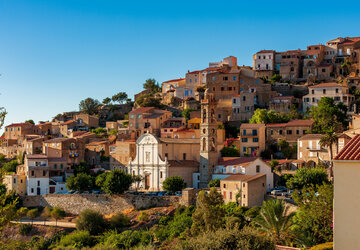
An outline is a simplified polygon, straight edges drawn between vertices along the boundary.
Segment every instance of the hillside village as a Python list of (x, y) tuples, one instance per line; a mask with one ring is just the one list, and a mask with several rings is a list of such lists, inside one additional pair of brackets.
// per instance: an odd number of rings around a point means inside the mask
[[(306, 186), (289, 180), (305, 169), (321, 169), (326, 175), (325, 181), (331, 183), (340, 176), (349, 178), (349, 185), (341, 178), (342, 187), (335, 186), (335, 193), (341, 194), (340, 202), (334, 201), (334, 210), (339, 212), (340, 224), (349, 222), (344, 205), (352, 201), (355, 208), (357, 203), (346, 198), (347, 188), (356, 182), (351, 176), (359, 171), (335, 166), (357, 164), (354, 160), (358, 160), (360, 125), (360, 37), (340, 37), (332, 40), (290, 51), (260, 50), (253, 55), (253, 66), (239, 66), (237, 57), (231, 56), (204, 65), (204, 69), (190, 69), (181, 79), (170, 79), (159, 84), (153, 79), (146, 80), (143, 90), (130, 99), (125, 90), (100, 102), (92, 97), (81, 101), (78, 112), (66, 112), (57, 115), (50, 121), (36, 123), (30, 121), (4, 125), (4, 133), (0, 138), (0, 162), (3, 174), (3, 183), (8, 191), (14, 191), (26, 202), (35, 201), (35, 197), (57, 195), (84, 195), (118, 194), (112, 187), (105, 187), (105, 181), (100, 182), (98, 176), (119, 171), (133, 177), (127, 188), (118, 193), (126, 192), (135, 196), (155, 196), (160, 199), (177, 195), (185, 205), (195, 205), (199, 190), (210, 192), (210, 187), (215, 187), (225, 204), (236, 203), (240, 206), (250, 208), (261, 206), (268, 198), (285, 200), (288, 206), (300, 206), (297, 202), (300, 198), (291, 198), (292, 191)], [(169, 190), (169, 181), (178, 179), (183, 183), (179, 190)], [(311, 245), (332, 241), (332, 233)], [(344, 236), (341, 231), (337, 237), (335, 228), (335, 240)], [(278, 241), (276, 245), (286, 245), (286, 241)], [(322, 179), (317, 179), (313, 184), (322, 184)], [(328, 222), (333, 223), (332, 213)]]

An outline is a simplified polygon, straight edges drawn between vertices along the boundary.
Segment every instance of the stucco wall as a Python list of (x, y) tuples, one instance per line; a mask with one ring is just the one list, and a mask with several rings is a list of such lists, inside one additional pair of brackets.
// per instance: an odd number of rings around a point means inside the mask
[(102, 194), (94, 195), (96, 194), (47, 194), (42, 196), (26, 197), (23, 202), (25, 206), (33, 207), (38, 206), (48, 206), (52, 207), (57, 206), (72, 214), (77, 215), (84, 209), (93, 209), (105, 215), (124, 211), (130, 209), (136, 209), (149, 207), (153, 206), (157, 207), (166, 206), (178, 203), (181, 197), (172, 196), (170, 197), (143, 196), (137, 195), (119, 195), (109, 196)]

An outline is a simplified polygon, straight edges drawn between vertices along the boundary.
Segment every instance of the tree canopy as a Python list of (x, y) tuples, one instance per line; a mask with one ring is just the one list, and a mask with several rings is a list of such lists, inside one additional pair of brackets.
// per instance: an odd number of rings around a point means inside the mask
[(102, 103), (105, 105), (107, 105), (111, 103), (112, 99), (108, 97), (107, 97), (103, 99)]
[(26, 119), (25, 123), (29, 123), (35, 125), (35, 122), (31, 119), (27, 120)]
[(147, 90), (151, 90), (150, 91), (155, 93), (156, 92), (162, 91), (161, 90), (161, 89), (159, 85), (157, 84), (155, 79), (151, 78), (147, 79), (143, 85), (143, 88)]
[(79, 110), (84, 113), (91, 115), (96, 114), (100, 105), (100, 102), (97, 100), (89, 97), (84, 100), (81, 101), (79, 105)]
[(124, 172), (124, 171), (117, 169), (111, 171), (106, 174), (106, 178), (102, 181), (102, 189), (109, 195), (117, 194), (121, 194), (125, 191), (129, 189), (131, 185), (133, 180), (131, 175)]
[(67, 179), (66, 183), (66, 187), (68, 190), (77, 191), (81, 192), (90, 190), (92, 189), (94, 185), (94, 181), (93, 177), (85, 173), (80, 173), (75, 176), (71, 176)]
[(220, 152), (221, 152), (221, 156), (224, 157), (239, 157), (240, 155), (240, 150), (235, 147), (226, 147), (222, 148)]
[(251, 123), (258, 123), (258, 124), (262, 123), (266, 124), (271, 123), (285, 123), (289, 121), (290, 119), (287, 114), (283, 113), (278, 113), (273, 110), (261, 109), (256, 109), (253, 116), (252, 117), (249, 121)]
[(314, 121), (313, 127), (311, 132), (314, 133), (324, 134), (328, 133), (339, 132), (343, 131), (347, 126), (348, 120), (347, 122), (347, 117), (346, 113), (347, 109), (343, 103), (336, 104), (333, 98), (327, 97), (322, 97), (318, 103), (317, 107), (315, 106), (310, 109), (309, 115)]
[(286, 186), (291, 189), (294, 189), (301, 190), (305, 187), (308, 187), (312, 185), (321, 185), (324, 183), (328, 183), (328, 177), (326, 172), (325, 169), (321, 168), (302, 168), (297, 170), (296, 171), (296, 172), (292, 178), (287, 181)]
[(6, 109), (4, 107), (0, 107), (0, 130), (3, 126), (5, 121), (5, 118), (7, 114)]
[(125, 102), (127, 100), (128, 96), (126, 92), (120, 92), (112, 96), (112, 101), (117, 102), (121, 104)]
[(167, 191), (172, 192), (181, 191), (184, 187), (185, 189), (186, 185), (183, 179), (179, 176), (173, 176), (166, 178), (163, 182), (163, 189)]
[(190, 114), (193, 110), (194, 112), (194, 109), (187, 108), (183, 110), (182, 115), (182, 116), (186, 118), (186, 120), (189, 120), (190, 118)]

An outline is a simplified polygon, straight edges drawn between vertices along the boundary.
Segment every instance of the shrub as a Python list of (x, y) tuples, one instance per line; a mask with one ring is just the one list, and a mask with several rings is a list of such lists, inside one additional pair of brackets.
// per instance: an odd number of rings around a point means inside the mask
[(107, 174), (105, 179), (102, 184), (102, 189), (109, 195), (118, 194), (122, 194), (124, 191), (128, 190), (132, 183), (132, 177), (130, 174), (126, 174), (124, 171), (117, 169), (113, 170)]
[(64, 210), (56, 206), (56, 208), (55, 206), (52, 210), (51, 208), (50, 216), (56, 220), (56, 225), (57, 227), (57, 222), (59, 219), (63, 219), (64, 218), (66, 214)]
[(130, 218), (121, 213), (117, 213), (117, 214), (111, 217), (110, 220), (110, 224), (112, 228), (116, 229), (120, 229), (125, 227), (129, 225), (130, 221)]
[(149, 214), (144, 211), (141, 211), (139, 216), (137, 217), (138, 221), (145, 222), (149, 221), (150, 217), (149, 219)]
[(326, 243), (320, 244), (312, 247), (312, 248), (309, 249), (311, 250), (332, 250), (333, 248), (333, 242), (328, 242)]
[(28, 211), (27, 214), (28, 217), (31, 218), (33, 224), (33, 220), (37, 217), (39, 216), (39, 212), (38, 209), (32, 209)]
[(220, 187), (220, 180), (217, 176), (216, 178), (209, 181), (208, 186), (209, 187)]
[(19, 229), (19, 234), (25, 236), (29, 235), (32, 229), (32, 225), (30, 224), (20, 224)]
[(60, 246), (69, 247), (79, 248), (80, 249), (84, 247), (92, 246), (93, 241), (88, 231), (75, 231), (71, 233), (62, 237), (59, 243)]
[(77, 220), (76, 221), (76, 228), (79, 230), (83, 230), (87, 231), (92, 235), (96, 235), (102, 233), (106, 227), (106, 222), (103, 216), (103, 215), (96, 211), (88, 209), (84, 209), (80, 214)]
[(142, 233), (144, 232), (139, 231), (135, 231), (127, 230), (118, 235), (116, 232), (112, 232), (105, 234), (104, 241), (99, 248), (102, 249), (114, 248), (119, 249), (129, 249), (141, 243), (142, 239)]
[(172, 176), (170, 177), (165, 179), (164, 183), (163, 181), (163, 186), (164, 190), (171, 192), (181, 191), (182, 189), (186, 187), (186, 185), (183, 179), (179, 176)]

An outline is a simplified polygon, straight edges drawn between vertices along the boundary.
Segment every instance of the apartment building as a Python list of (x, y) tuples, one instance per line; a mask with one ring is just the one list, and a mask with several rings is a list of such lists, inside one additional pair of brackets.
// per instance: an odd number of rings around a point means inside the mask
[(349, 94), (349, 89), (340, 85), (336, 83), (320, 83), (322, 84), (312, 85), (314, 86), (309, 86), (309, 94), (303, 96), (303, 112), (305, 112), (311, 108), (312, 107), (317, 106), (318, 103), (322, 97), (330, 97), (334, 99), (335, 103), (339, 103), (341, 102), (347, 106), (350, 111), (352, 110), (352, 104), (355, 100), (355, 99), (354, 95)]
[(317, 68), (323, 60), (324, 58), (324, 50), (325, 46), (323, 45), (312, 45), (307, 47), (307, 50), (303, 51), (302, 52), (302, 56), (303, 62), (302, 60), (303, 68), (302, 70), (303, 74), (303, 78), (307, 79), (309, 77), (318, 77), (318, 70)]
[(240, 143), (240, 155), (243, 156), (259, 156), (262, 151), (265, 150), (266, 144), (266, 138), (265, 134), (266, 128), (265, 124), (257, 124), (243, 123), (240, 127), (240, 137), (239, 135)]
[(266, 175), (256, 174), (258, 175), (232, 175), (220, 180), (220, 189), (225, 203), (232, 202), (238, 202), (241, 206), (252, 207), (257, 206), (261, 206), (264, 200), (266, 193)]
[(267, 142), (269, 143), (274, 142), (279, 142), (280, 140), (284, 140), (288, 142), (288, 143), (292, 145), (296, 144), (299, 138), (307, 134), (311, 131), (314, 121), (312, 120), (292, 120), (287, 123), (273, 124), (267, 124), (266, 127)]
[(295, 80), (301, 77), (301, 55), (302, 51), (300, 49), (298, 50), (291, 50), (283, 52), (281, 54), (280, 74), (284, 80)]
[(97, 167), (107, 169), (109, 169), (109, 161), (106, 160), (107, 157), (109, 157), (109, 140), (103, 140), (99, 141), (93, 141), (86, 144), (85, 145), (85, 151), (84, 158), (87, 163), (92, 167)]

